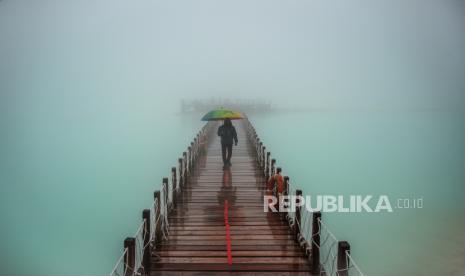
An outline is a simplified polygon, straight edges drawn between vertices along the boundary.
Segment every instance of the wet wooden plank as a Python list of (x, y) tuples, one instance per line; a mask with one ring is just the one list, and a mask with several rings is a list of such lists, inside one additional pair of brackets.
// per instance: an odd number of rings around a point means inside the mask
[[(259, 234), (252, 234), (248, 235), (244, 234), (230, 233), (232, 234), (231, 240), (235, 241), (236, 240), (290, 240), (294, 237), (288, 234), (282, 235)], [(193, 240), (224, 240), (225, 236), (223, 232), (221, 235), (200, 235), (196, 236), (190, 235), (175, 235), (170, 233), (170, 241)]]
[[(234, 250), (234, 257), (286, 257), (297, 256), (302, 257), (303, 253), (300, 251), (290, 251), (276, 250), (278, 251), (262, 250), (255, 251), (249, 250)], [(226, 251), (223, 250), (219, 251), (201, 251), (197, 250), (193, 251), (179, 251), (172, 250), (168, 251), (160, 251), (159, 254), (162, 257), (226, 257)]]
[[(228, 223), (232, 226), (268, 226), (266, 225), (279, 226), (284, 224), (282, 222), (278, 220), (274, 221), (268, 221), (264, 220), (262, 221), (245, 221), (239, 222), (231, 221)], [(224, 221), (208, 221), (210, 222), (202, 221), (192, 221), (188, 222), (181, 220), (178, 222), (170, 222), (170, 226), (176, 226), (174, 227), (185, 226), (204, 226), (208, 224), (208, 225), (217, 226), (221, 225), (224, 226)]]
[[(309, 275), (308, 259), (295, 241), (287, 223), (276, 214), (263, 212), (263, 196), (270, 193), (266, 191), (265, 178), (257, 166), (253, 150), (247, 140), (243, 126), (238, 122), (236, 126), (240, 142), (238, 147), (233, 148), (232, 166), (229, 171), (222, 169), (221, 152), (218, 140), (216, 136), (207, 149), (207, 155), (197, 164), (177, 200), (176, 209), (169, 214), (169, 238), (158, 245), (151, 259), (150, 275), (232, 275), (301, 275)], [(224, 211), (224, 201), (228, 199), (228, 211), (229, 235), (231, 244), (232, 266), (227, 263), (227, 244)]]
[(148, 276), (307, 276), (310, 274), (307, 272), (287, 271), (283, 271), (275, 272), (277, 271), (267, 272), (261, 272), (255, 271), (251, 272), (243, 271), (231, 271), (233, 272), (225, 271), (152, 271)]
[[(264, 265), (273, 264), (281, 264), (302, 265), (306, 265), (309, 263), (304, 258), (296, 257), (298, 258), (290, 257), (256, 257), (254, 256), (242, 257), (234, 255), (234, 264), (260, 264)], [(226, 255), (225, 257), (220, 256), (216, 257), (162, 257), (155, 263), (160, 264), (219, 264), (223, 264), (227, 263)]]
[[(297, 244), (285, 245), (278, 245), (271, 243), (263, 245), (240, 245), (232, 244), (232, 252), (239, 251), (265, 251), (263, 252), (272, 251), (279, 251), (284, 252), (295, 251), (302, 252), (300, 248)], [(224, 245), (174, 245), (164, 244), (157, 248), (157, 252), (168, 251), (217, 251), (226, 252)]]
[[(223, 229), (219, 230), (199, 230), (195, 231), (191, 230), (192, 231), (174, 230), (170, 230), (170, 236), (186, 235), (191, 236), (195, 236), (193, 237), (208, 235), (206, 236), (213, 235), (219, 235), (224, 236), (224, 231), (226, 230)], [(260, 230), (254, 229), (253, 232), (256, 235), (289, 235), (292, 233), (288, 230)], [(237, 230), (230, 230), (231, 235), (238, 235), (250, 233), (252, 232), (249, 230), (245, 230), (239, 229)]]
[[(165, 242), (165, 244), (172, 245), (196, 245), (200, 246), (205, 245), (221, 245), (226, 246), (226, 239), (220, 240), (203, 240), (199, 235), (199, 239), (195, 240), (169, 240)], [(275, 245), (281, 245), (279, 246), (288, 245), (293, 245), (296, 243), (292, 240), (234, 240), (232, 237), (232, 245), (266, 245), (271, 243)]]
[(306, 264), (263, 264), (259, 263), (255, 264), (236, 264), (228, 265), (227, 263), (221, 264), (222, 263), (206, 264), (202, 264), (190, 263), (186, 264), (172, 263), (164, 263), (160, 264), (156, 263), (152, 263), (151, 270), (155, 270), (176, 271), (259, 271), (257, 272), (276, 271), (278, 272), (283, 271), (299, 272), (306, 271), (310, 272), (310, 266)]
[[(232, 226), (230, 227), (231, 231), (240, 230), (246, 231), (267, 230), (287, 230), (290, 228), (286, 225), (280, 225), (282, 224), (278, 225), (273, 225), (251, 226)], [(218, 226), (204, 226), (206, 225), (198, 226), (177, 226), (171, 225), (169, 230), (183, 230), (187, 231), (192, 230), (198, 231), (213, 230), (224, 230), (224, 225)]]

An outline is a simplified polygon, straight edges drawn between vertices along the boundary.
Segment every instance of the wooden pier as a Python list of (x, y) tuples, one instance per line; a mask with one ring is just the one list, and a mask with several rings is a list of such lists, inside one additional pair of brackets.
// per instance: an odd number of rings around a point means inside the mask
[[(148, 275), (152, 276), (159, 275), (349, 275), (349, 271), (356, 266), (350, 258), (350, 245), (345, 241), (338, 241), (325, 227), (321, 221), (321, 212), (307, 213), (299, 207), (292, 213), (264, 212), (264, 196), (275, 194), (276, 190), (267, 190), (266, 181), (276, 170), (276, 162), (260, 141), (253, 127), (248, 120), (234, 121), (240, 143), (233, 150), (232, 164), (231, 168), (223, 169), (219, 139), (216, 135), (217, 123), (211, 122), (204, 126), (178, 162), (178, 167), (172, 167), (170, 178), (163, 178), (161, 190), (154, 193), (154, 203), (152, 207), (143, 211), (143, 220), (134, 237), (128, 237), (124, 242), (124, 252), (110, 276)], [(289, 178), (284, 177), (285, 194), (303, 194), (290, 185)], [(330, 246), (327, 254), (322, 252), (326, 243)], [(324, 264), (320, 259), (321, 254), (325, 255)]]

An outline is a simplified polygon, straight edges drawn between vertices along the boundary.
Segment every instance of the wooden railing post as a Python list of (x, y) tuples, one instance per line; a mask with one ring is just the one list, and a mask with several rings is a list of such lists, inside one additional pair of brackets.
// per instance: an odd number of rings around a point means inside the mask
[(256, 139), (254, 146), (255, 152), (257, 159), (256, 158), (257, 164), (259, 164), (259, 158), (260, 154), (259, 153), (259, 148), (260, 140), (257, 136)]
[(158, 243), (162, 242), (161, 241), (162, 234), (161, 231), (161, 224), (162, 220), (161, 215), (161, 202), (160, 191), (155, 191), (154, 194), (154, 198), (157, 203), (155, 210), (156, 212), (154, 216), (156, 225), (155, 226), (155, 241)]
[[(283, 196), (288, 195), (289, 178), (288, 176), (284, 176), (283, 181), (284, 179), (283, 184)], [(282, 214), (282, 219), (286, 221), (287, 220), (286, 218), (288, 214), (288, 212), (284, 212), (280, 213)]]
[(194, 140), (190, 142), (191, 153), (190, 154), (190, 160), (191, 166), (193, 166), (195, 151)]
[(194, 166), (196, 161), (197, 160), (198, 146), (198, 145), (198, 133), (194, 139)]
[(132, 276), (137, 271), (134, 271), (135, 265), (135, 238), (131, 237), (127, 237), (124, 241), (124, 246), (125, 250), (127, 250), (125, 255), (124, 257), (125, 275), (123, 276)]
[(192, 167), (192, 146), (188, 146), (188, 149), (187, 153), (188, 151), (187, 162), (187, 166), (189, 171), (189, 175)]
[(348, 276), (349, 274), (348, 267), (349, 269), (349, 261), (346, 255), (350, 253), (350, 244), (346, 241), (339, 241), (338, 244), (337, 268), (337, 275), (342, 276)]
[(271, 176), (273, 176), (275, 173), (275, 169), (276, 159), (273, 158), (271, 161), (271, 167), (270, 172), (271, 170), (270, 175)]
[[(274, 206), (275, 206), (275, 209), (278, 210), (278, 213), (280, 209), (279, 209), (281, 205), (282, 197), (281, 198), (279, 193), (278, 186), (278, 181), (274, 181), (274, 188), (273, 186), (274, 194), (273, 194), (277, 199), (277, 201)], [(277, 173), (279, 173), (281, 172), (281, 168), (276, 169), (278, 170)], [(269, 177), (274, 177), (275, 174), (274, 173)]]
[(195, 149), (194, 142), (191, 142), (190, 147), (191, 147), (190, 160), (190, 164), (191, 168), (193, 167), (195, 159)]
[(187, 183), (188, 168), (187, 167), (187, 152), (183, 152), (183, 171), (184, 175), (183, 180), (183, 185)]
[[(298, 189), (296, 191), (295, 206), (296, 204), (295, 214), (295, 224), (294, 222), (295, 228), (295, 237), (297, 241), (302, 229), (301, 228), (301, 208), (300, 203), (302, 194), (302, 190)], [(299, 203), (299, 205), (297, 205), (298, 201)]]
[(268, 151), (266, 157), (265, 172), (265, 176), (267, 182), (270, 176), (270, 160), (271, 152)]
[(172, 167), (171, 172), (172, 170), (172, 201), (171, 208), (174, 209), (176, 205), (177, 189), (177, 178), (176, 167)]
[(178, 159), (179, 176), (179, 188), (182, 189), (184, 179), (183, 174), (183, 159), (181, 158)]
[(264, 176), (265, 174), (265, 155), (266, 147), (264, 146), (262, 146), (262, 154), (261, 158), (262, 156), (261, 171), (262, 169)]
[(260, 139), (257, 135), (256, 137), (256, 142), (254, 146), (255, 146), (255, 151), (257, 158), (256, 160), (258, 165), (260, 164), (260, 147), (261, 149), (260, 142), (261, 144)]
[[(164, 203), (164, 205), (169, 206), (169, 186), (168, 177), (167, 179), (166, 177), (162, 179), (162, 188), (164, 199), (163, 197)], [(164, 216), (166, 216), (169, 214), (165, 213)]]
[(144, 228), (143, 233), (144, 240), (143, 249), (144, 247), (143, 256), (143, 262), (144, 272), (146, 272), (149, 270), (150, 262), (151, 249), (149, 245), (150, 241), (150, 235), (151, 231), (150, 226), (151, 228), (150, 214), (150, 210), (148, 209), (144, 209), (142, 213), (142, 217), (145, 222), (144, 224)]
[(193, 165), (194, 167), (197, 159), (198, 147), (198, 133), (197, 135), (194, 139), (193, 144)]
[(312, 226), (312, 237), (310, 243), (311, 241), (311, 257), (312, 273), (317, 274), (321, 273), (320, 272), (320, 236), (321, 238), (320, 232), (320, 228), (321, 212), (317, 211), (313, 213)]
[(289, 180), (290, 180), (289, 176), (284, 176), (283, 179), (284, 180), (283, 187), (283, 194), (285, 195), (289, 195)]

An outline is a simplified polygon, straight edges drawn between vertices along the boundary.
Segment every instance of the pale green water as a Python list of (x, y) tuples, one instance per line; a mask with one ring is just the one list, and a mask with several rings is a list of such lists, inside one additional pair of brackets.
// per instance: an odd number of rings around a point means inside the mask
[[(152, 194), (163, 176), (167, 176), (170, 168), (201, 125), (195, 116), (187, 117), (168, 112), (162, 118), (160, 112), (142, 108), (134, 113), (107, 114), (77, 121), (57, 119), (52, 112), (42, 114), (31, 111), (9, 128), (2, 161), (1, 211), (2, 227), (1, 275), (104, 275), (108, 273), (121, 252), (123, 238), (134, 233), (140, 220), (141, 210), (148, 207), (152, 200)], [(327, 214), (324, 218), (338, 238), (351, 241), (354, 258), (368, 275), (462, 275), (465, 256), (463, 185), (465, 177), (463, 172), (465, 129), (462, 124), (463, 114), (441, 113), (351, 113), (318, 112), (306, 113), (269, 114), (251, 117), (262, 139), (294, 183), (302, 186), (305, 193), (320, 194), (386, 194), (395, 198), (399, 196), (423, 196), (425, 208), (414, 210), (398, 210), (390, 214)], [(109, 120), (116, 115), (119, 119)]]
[(153, 191), (160, 185), (162, 177), (169, 176), (171, 166), (175, 166), (178, 158), (202, 125), (199, 120), (178, 116), (171, 112), (156, 111), (153, 104), (146, 105), (139, 103), (136, 108), (112, 105), (111, 110), (91, 111), (82, 112), (84, 103), (80, 101), (79, 109), (67, 105), (67, 111), (58, 113), (54, 110), (37, 110), (41, 107), (54, 108), (47, 105), (31, 105), (35, 110), (28, 110), (24, 105), (25, 114), (14, 114), (20, 117), (6, 125), (2, 144), (0, 216), (2, 221), (1, 236), (2, 246), (0, 275), (10, 276), (23, 275), (105, 275), (109, 273), (121, 252), (124, 237), (133, 235), (140, 220), (142, 209), (149, 207), (153, 199)]
[(367, 275), (465, 275), (465, 219), (464, 187), (465, 139), (464, 113), (445, 112), (315, 112), (256, 116), (252, 118), (264, 142), (283, 168), (284, 172), (291, 177), (291, 182), (302, 187), (307, 194), (336, 195), (365, 194), (376, 195), (387, 194), (394, 201), (400, 197), (424, 197), (423, 209), (396, 210), (392, 213), (332, 214), (324, 215), (324, 219), (339, 239), (350, 241), (355, 259)]

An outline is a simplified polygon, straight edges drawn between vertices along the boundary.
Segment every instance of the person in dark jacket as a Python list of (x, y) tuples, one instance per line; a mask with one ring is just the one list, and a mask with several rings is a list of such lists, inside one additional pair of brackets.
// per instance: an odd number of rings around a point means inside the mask
[(231, 160), (233, 142), (234, 140), (236, 147), (238, 142), (237, 133), (235, 128), (232, 124), (230, 119), (225, 119), (223, 125), (218, 128), (218, 130), (217, 134), (221, 137), (222, 157), (224, 165), (225, 168), (231, 165), (230, 158)]

